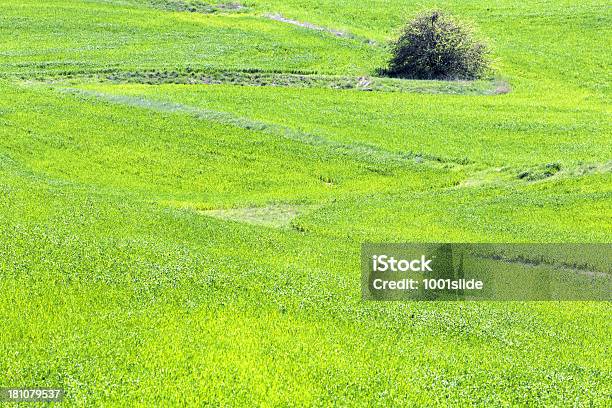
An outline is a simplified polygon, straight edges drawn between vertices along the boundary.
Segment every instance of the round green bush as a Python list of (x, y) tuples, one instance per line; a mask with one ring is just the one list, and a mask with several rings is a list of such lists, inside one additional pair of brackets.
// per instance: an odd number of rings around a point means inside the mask
[(419, 14), (405, 26), (399, 38), (392, 43), (392, 57), (385, 72), (389, 76), (414, 79), (437, 79), (454, 80), (459, 79), (470, 80), (480, 78), (489, 70), (489, 50), (485, 43), (475, 38), (473, 28), (467, 24), (459, 21), (439, 10), (433, 10)]

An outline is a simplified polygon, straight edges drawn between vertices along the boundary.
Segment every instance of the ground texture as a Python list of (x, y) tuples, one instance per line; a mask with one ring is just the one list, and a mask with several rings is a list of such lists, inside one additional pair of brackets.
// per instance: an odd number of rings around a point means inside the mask
[(183, 0), (0, 0), (0, 355), (0, 386), (57, 386), (66, 389), (66, 402), (77, 405), (365, 406), (513, 406), (606, 406), (612, 394), (612, 310), (609, 303), (381, 303), (360, 301), (359, 250), (363, 241), (522, 242), (610, 242), (612, 223), (610, 79), (612, 11), (606, 1), (437, 1), (436, 5), (475, 23), (494, 49), (495, 75), (473, 83), (404, 81), (375, 77), (389, 55), (386, 45), (407, 18), (431, 2), (298, 0), (212, 3)]

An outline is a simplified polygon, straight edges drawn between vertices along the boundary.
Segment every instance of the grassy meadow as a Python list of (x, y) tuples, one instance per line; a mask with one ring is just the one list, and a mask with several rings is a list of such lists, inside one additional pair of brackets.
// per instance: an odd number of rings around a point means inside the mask
[[(609, 302), (365, 302), (361, 300), (360, 251), (362, 242), (612, 242), (611, 9), (605, 1), (437, 1), (255, 0), (221, 3), (186, 0), (0, 0), (0, 387), (63, 387), (67, 406), (609, 406), (612, 394), (612, 310)], [(379, 79), (375, 75), (389, 57), (387, 45), (410, 15), (435, 5), (475, 24), (491, 44), (496, 69), (491, 78), (475, 83)]]

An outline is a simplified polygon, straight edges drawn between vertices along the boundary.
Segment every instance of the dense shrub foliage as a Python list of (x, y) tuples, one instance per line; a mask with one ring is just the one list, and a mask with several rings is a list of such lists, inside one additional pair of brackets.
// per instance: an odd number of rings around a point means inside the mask
[(475, 38), (473, 29), (468, 25), (459, 21), (439, 10), (434, 10), (421, 13), (406, 25), (398, 40), (392, 44), (392, 51), (393, 55), (386, 73), (393, 76), (416, 79), (476, 79), (482, 76), (489, 68), (488, 46)]

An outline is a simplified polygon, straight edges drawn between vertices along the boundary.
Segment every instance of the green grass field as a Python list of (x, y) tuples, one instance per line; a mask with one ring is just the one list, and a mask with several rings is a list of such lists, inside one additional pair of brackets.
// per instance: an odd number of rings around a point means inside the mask
[[(612, 135), (610, 106), (612, 10), (606, 1), (439, 1), (251, 0), (241, 3), (210, 3), (192, 0), (0, 0), (0, 387), (61, 387), (69, 406), (610, 406), (612, 395), (612, 309), (609, 302), (365, 302), (361, 300), (360, 251), (362, 242), (612, 242)], [(435, 5), (475, 23), (494, 51), (494, 77), (474, 83), (376, 79), (389, 54), (385, 45), (412, 14)]]

